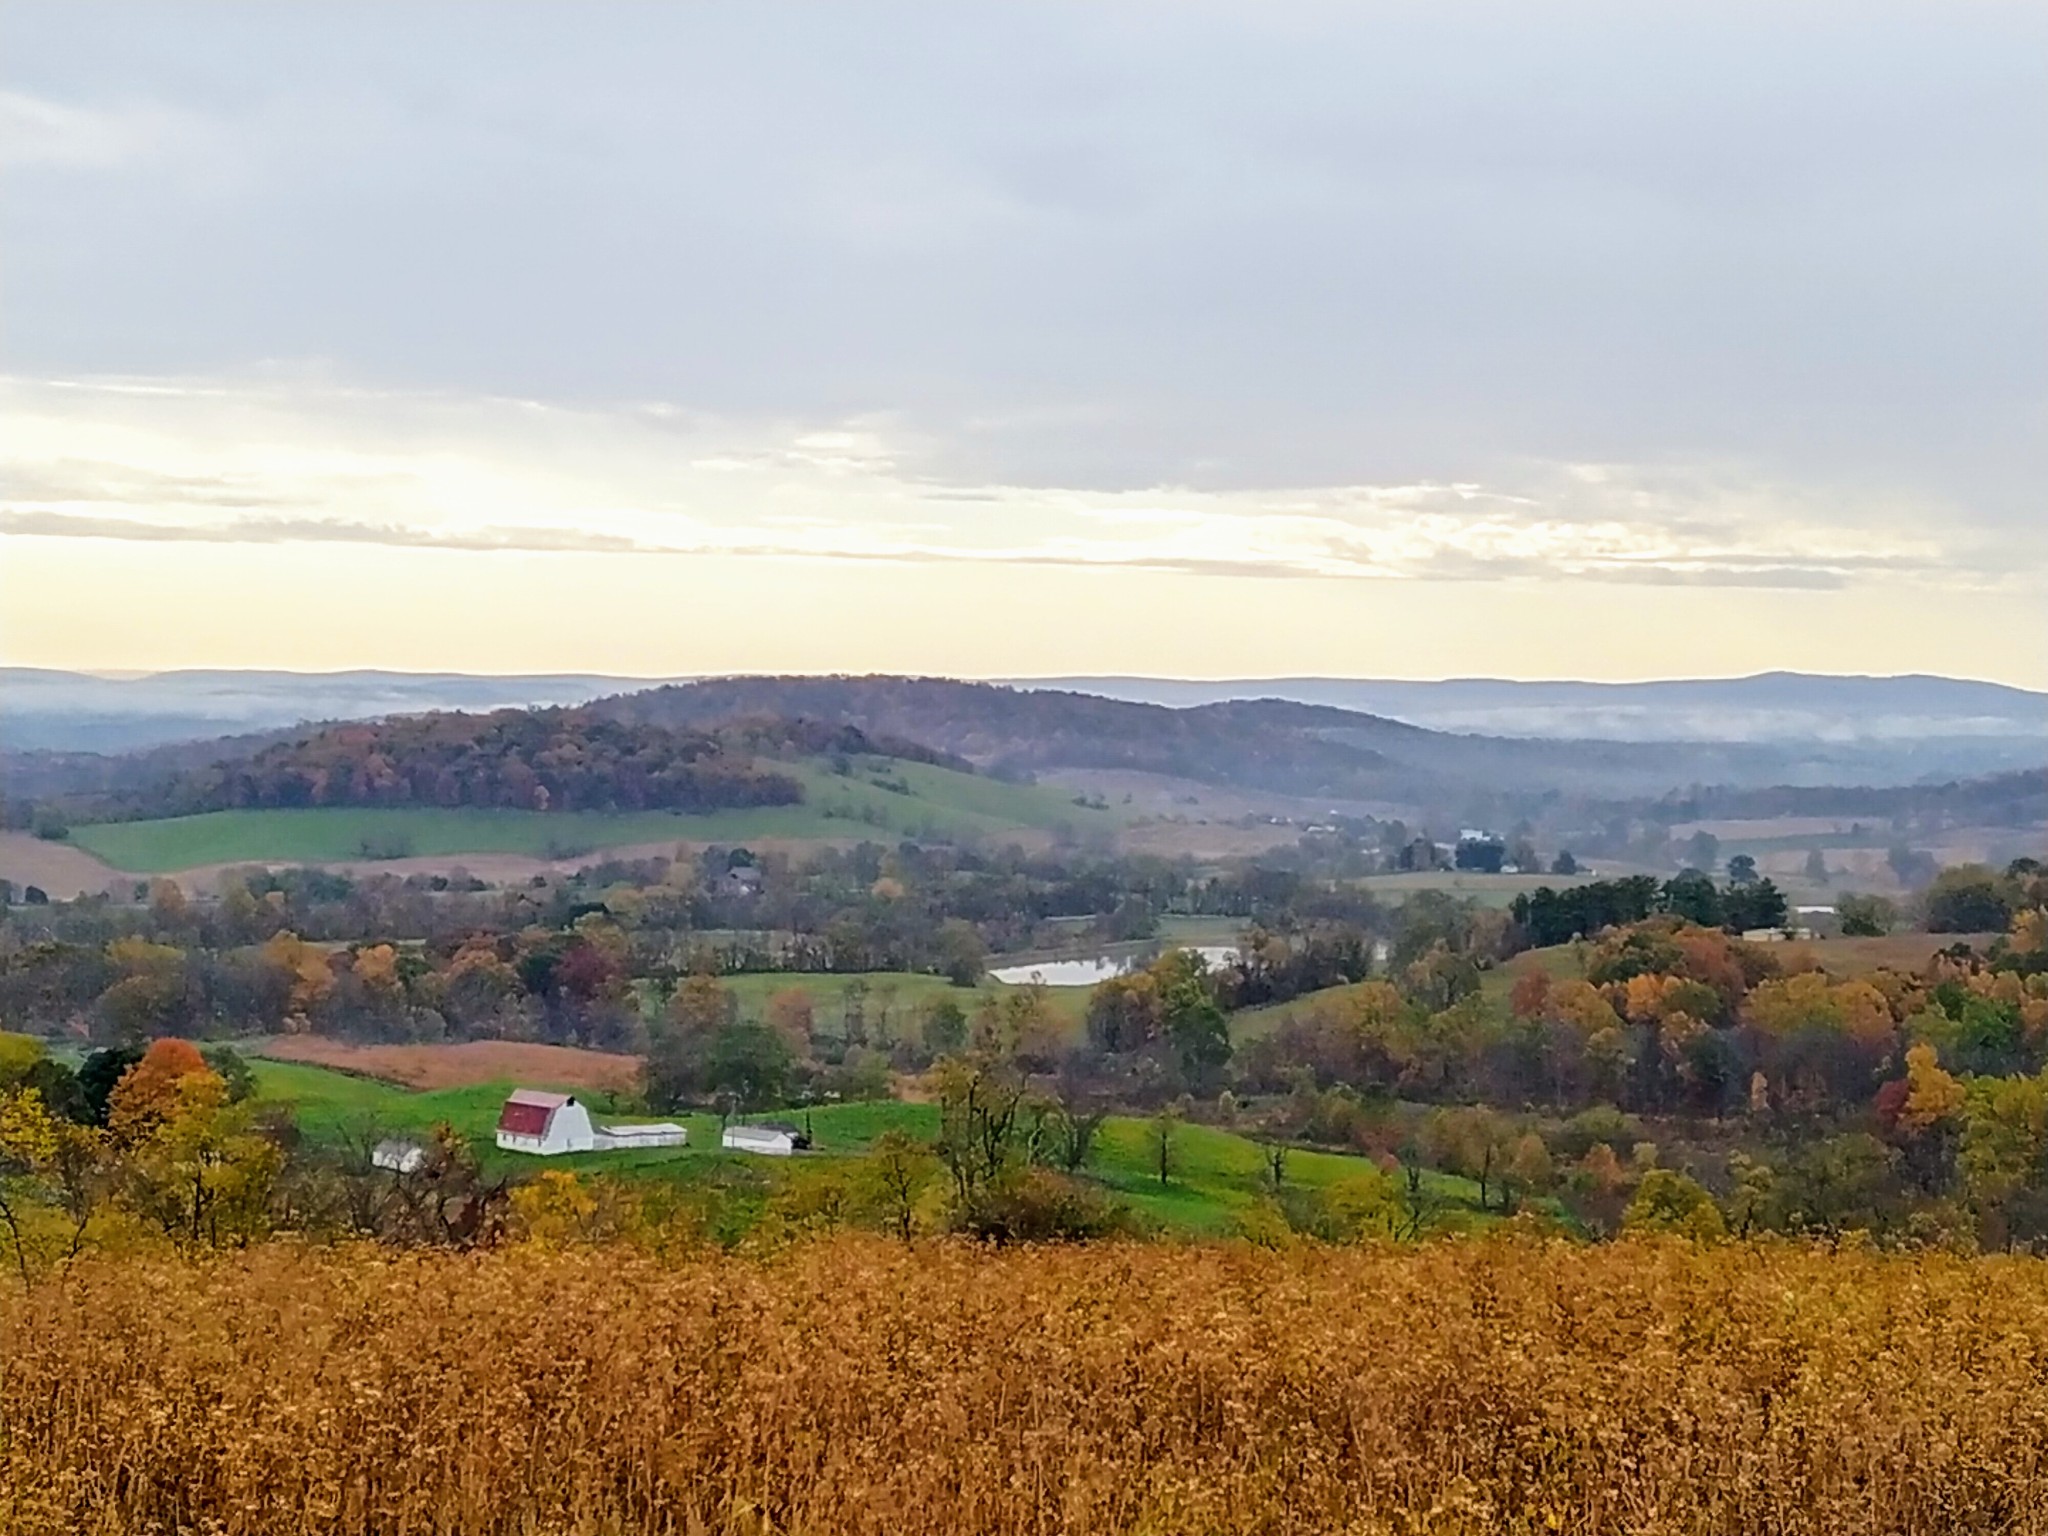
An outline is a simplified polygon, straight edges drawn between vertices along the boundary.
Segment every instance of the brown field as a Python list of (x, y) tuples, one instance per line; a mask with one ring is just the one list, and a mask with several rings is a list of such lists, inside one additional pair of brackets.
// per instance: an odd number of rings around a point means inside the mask
[(1599, 1248), (1504, 1235), (1407, 1249), (1135, 1245), (995, 1250), (838, 1236), (755, 1257), (692, 1252), (663, 1263), (623, 1249), (522, 1247), (466, 1255), (269, 1245), (209, 1260), (95, 1259), (39, 1290), (0, 1289), (0, 1526), (14, 1536), (128, 1532), (622, 1536), (627, 1533), (819, 1536), (1022, 1536), (1026, 1533), (1640, 1533), (1644, 1536), (1934, 1536), (2048, 1532), (2048, 1264), (2030, 1260), (1793, 1247), (1624, 1242)]
[(1905, 932), (1874, 938), (1852, 938), (1836, 937), (1784, 944), (1781, 957), (1790, 962), (1808, 954), (1829, 972), (1842, 976), (1861, 975), (1882, 968), (1918, 973), (1936, 951), (1964, 942), (1980, 950), (1999, 936), (1991, 934), (1936, 934)]
[[(1682, 841), (1702, 830), (1724, 841), (1736, 844), (1749, 840), (1801, 837), (1827, 837), (1848, 834), (1859, 822), (1858, 818), (1845, 816), (1787, 816), (1778, 818), (1703, 820), (1674, 823), (1669, 830), (1673, 840)], [(1866, 829), (1879, 824), (1867, 816), (1859, 821)]]
[(10, 881), (18, 888), (34, 885), (44, 890), (53, 899), (64, 900), (113, 890), (125, 896), (132, 891), (137, 877), (120, 872), (67, 842), (43, 840), (25, 832), (0, 831), (0, 878)]
[(504, 1081), (544, 1083), (552, 1087), (593, 1091), (629, 1091), (635, 1086), (640, 1065), (638, 1057), (554, 1045), (506, 1041), (477, 1041), (449, 1044), (353, 1045), (316, 1036), (281, 1036), (265, 1044), (260, 1054), (281, 1060), (340, 1069), (426, 1091)]

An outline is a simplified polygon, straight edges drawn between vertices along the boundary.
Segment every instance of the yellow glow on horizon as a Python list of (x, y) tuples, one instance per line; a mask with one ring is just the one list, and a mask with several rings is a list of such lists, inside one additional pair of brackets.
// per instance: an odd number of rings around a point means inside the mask
[(238, 666), (317, 671), (359, 668), (490, 673), (593, 672), (652, 677), (735, 672), (900, 672), (978, 677), (1125, 674), (1199, 678), (1279, 676), (1580, 678), (1614, 680), (1739, 674), (1774, 669), (1876, 673), (1925, 671), (2048, 687), (2048, 655), (2020, 637), (2039, 633), (2040, 612), (2025, 596), (1981, 595), (1953, 606), (1906, 587), (1811, 592), (1568, 581), (1394, 581), (1202, 575), (1128, 568), (1094, 571), (1052, 566), (537, 552), (484, 553), (342, 544), (243, 545), (17, 537), (0, 540), (0, 652), (9, 664), (106, 671)]

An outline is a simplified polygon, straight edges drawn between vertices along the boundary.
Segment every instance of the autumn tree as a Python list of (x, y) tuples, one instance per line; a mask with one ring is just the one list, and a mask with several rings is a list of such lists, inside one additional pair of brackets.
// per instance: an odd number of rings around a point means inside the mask
[(1170, 1106), (1159, 1111), (1148, 1124), (1147, 1137), (1149, 1157), (1162, 1188), (1167, 1187), (1172, 1174), (1178, 1166), (1178, 1145), (1182, 1118), (1178, 1110)]
[(1511, 1212), (1527, 1199), (1539, 1197), (1548, 1192), (1554, 1177), (1553, 1163), (1547, 1148), (1539, 1135), (1529, 1132), (1516, 1139), (1511, 1148), (1501, 1176), (1503, 1207)]
[(152, 1041), (138, 1062), (121, 1077), (109, 1100), (108, 1127), (118, 1141), (138, 1143), (174, 1117), (185, 1107), (189, 1100), (182, 1086), (187, 1079), (208, 1078), (224, 1102), (225, 1088), (206, 1063), (198, 1047), (182, 1039), (168, 1038)]
[(738, 1004), (736, 996), (714, 974), (698, 972), (689, 976), (677, 987), (667, 1010), (668, 1021), (679, 1030), (687, 1034), (707, 1037), (738, 1021)]
[(1229, 1061), (1232, 1053), (1227, 1020), (1209, 985), (1206, 960), (1194, 950), (1174, 950), (1163, 956), (1152, 968), (1158, 987), (1164, 1032), (1173, 1049), (1185, 1084), (1193, 1092), (1213, 1091), (1215, 1077)]
[(932, 1149), (951, 1179), (957, 1209), (970, 1208), (1008, 1173), (1030, 1163), (1034, 1151), (1022, 1133), (1030, 1096), (1022, 1078), (1004, 1058), (984, 1052), (943, 1061), (933, 1074), (933, 1085), (940, 1113), (940, 1127)]
[(1845, 892), (1837, 897), (1836, 906), (1842, 934), (1846, 937), (1880, 937), (1890, 933), (1898, 921), (1896, 904), (1883, 896)]
[(1726, 1222), (1711, 1196), (1697, 1181), (1674, 1169), (1652, 1168), (1643, 1175), (1622, 1222), (1625, 1231), (1675, 1234), (1699, 1240), (1718, 1239), (1726, 1234)]
[(77, 1254), (90, 1214), (90, 1204), (66, 1199), (66, 1165), (96, 1133), (51, 1117), (35, 1089), (0, 1089), (0, 1233), (23, 1285), (31, 1285), (52, 1267)]
[(779, 989), (768, 1000), (764, 1016), (766, 1024), (784, 1040), (792, 1053), (798, 1056), (808, 1055), (811, 1051), (814, 1025), (814, 1009), (810, 991), (800, 987)]
[(875, 1140), (862, 1162), (856, 1179), (862, 1204), (883, 1227), (908, 1244), (915, 1233), (920, 1202), (938, 1163), (930, 1147), (899, 1129), (891, 1129)]
[(225, 1085), (187, 1041), (158, 1041), (116, 1089), (110, 1119), (112, 1134), (123, 1149), (122, 1192), (131, 1208), (182, 1246), (217, 1246), (248, 1241), (267, 1230), (269, 1196), (282, 1164), (281, 1150), (258, 1129), (250, 1104), (230, 1105)]
[(1429, 1122), (1426, 1135), (1432, 1159), (1442, 1168), (1471, 1179), (1478, 1187), (1480, 1208), (1486, 1208), (1511, 1156), (1516, 1138), (1504, 1117), (1489, 1109), (1473, 1106), (1441, 1111)]
[(1962, 1131), (1957, 1161), (1963, 1197), (1977, 1215), (1985, 1242), (2003, 1249), (2048, 1238), (2048, 1081), (2041, 1077), (1974, 1079), (1960, 1104)]

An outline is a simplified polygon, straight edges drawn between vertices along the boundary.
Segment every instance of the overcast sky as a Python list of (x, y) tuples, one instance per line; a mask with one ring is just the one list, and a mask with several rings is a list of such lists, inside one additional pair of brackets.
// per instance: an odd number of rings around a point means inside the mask
[(2048, 687), (2048, 7), (2037, 5), (1356, 5), (408, 4), (9, 4), (0, 13), (0, 656), (51, 666), (298, 665), (680, 673), (764, 669), (1030, 674), (1672, 676), (1764, 670), (1941, 671)]

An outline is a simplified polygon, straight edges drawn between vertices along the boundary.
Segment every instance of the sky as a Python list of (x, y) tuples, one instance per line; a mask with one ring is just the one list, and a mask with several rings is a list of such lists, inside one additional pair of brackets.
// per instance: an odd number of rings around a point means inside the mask
[(2048, 6), (2014, 4), (1202, 4), (515, 4), (9, 4), (0, 11), (0, 661), (95, 670), (241, 666), (685, 675), (734, 671), (1648, 678), (1762, 671), (1936, 672), (2048, 687)]

